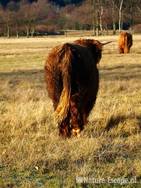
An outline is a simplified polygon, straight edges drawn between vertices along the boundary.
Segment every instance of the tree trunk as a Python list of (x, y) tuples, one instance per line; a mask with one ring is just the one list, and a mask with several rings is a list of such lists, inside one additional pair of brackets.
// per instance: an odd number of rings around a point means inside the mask
[(122, 10), (123, 0), (121, 0), (119, 10), (119, 33), (121, 30), (122, 25), (121, 27), (122, 18)]
[(11, 37), (10, 36), (10, 28), (8, 22), (7, 24), (7, 38)]
[(113, 31), (113, 35), (117, 34), (116, 33), (116, 29), (115, 18), (115, 5), (114, 0), (112, 2), (112, 19)]
[(97, 9), (96, 12), (96, 36), (99, 36), (99, 13)]
[(19, 36), (18, 25), (16, 23), (16, 37), (19, 38)]
[(133, 10), (133, 6), (132, 4), (130, 11), (130, 30), (132, 30), (132, 26), (134, 25), (134, 21)]
[(92, 0), (92, 27), (94, 37), (96, 34), (96, 22), (95, 9), (96, 9), (95, 6), (95, 0)]
[(103, 23), (102, 19), (103, 13), (103, 6), (101, 6), (100, 9), (99, 22), (100, 29), (102, 36), (103, 34)]
[(31, 30), (31, 35), (33, 38), (35, 31), (35, 27), (33, 26)]
[(29, 38), (29, 32), (30, 34), (29, 30), (29, 26), (27, 24), (26, 29), (26, 37)]

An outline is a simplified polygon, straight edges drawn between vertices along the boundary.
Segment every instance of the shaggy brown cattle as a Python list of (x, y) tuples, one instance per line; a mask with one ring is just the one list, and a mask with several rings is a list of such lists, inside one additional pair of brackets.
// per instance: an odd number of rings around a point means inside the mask
[(119, 42), (118, 40), (119, 49), (119, 53), (129, 53), (130, 51), (130, 49), (133, 43), (132, 39), (132, 35), (129, 33), (125, 32), (121, 32), (119, 36)]
[(101, 59), (102, 49), (103, 44), (96, 40), (88, 39), (81, 39), (75, 41), (72, 43), (67, 43), (58, 46), (52, 49), (48, 56), (45, 66), (45, 75), (48, 93), (49, 97), (52, 99), (54, 107), (56, 120), (59, 127), (59, 134), (65, 137), (69, 137), (72, 135), (79, 135), (80, 131), (84, 128), (84, 124), (86, 124), (88, 116), (95, 103), (99, 85), (99, 75), (97, 65)]

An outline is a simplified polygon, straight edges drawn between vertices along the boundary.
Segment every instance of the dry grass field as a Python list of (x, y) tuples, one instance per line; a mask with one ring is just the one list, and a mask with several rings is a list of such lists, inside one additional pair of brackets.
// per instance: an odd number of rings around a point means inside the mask
[(63, 140), (58, 135), (58, 131), (53, 119), (53, 111), (52, 104), (48, 97), (45, 87), (43, 66), (47, 55), (52, 46), (68, 41), (73, 41), (76, 37), (67, 37), (16, 39), (0, 39), (0, 188), (59, 188), (76, 188), (85, 187), (89, 188), (96, 187), (141, 187), (141, 35), (133, 36), (134, 43), (130, 54), (118, 54), (117, 43), (118, 36), (96, 37), (99, 41), (114, 41), (103, 48), (103, 56), (99, 66), (100, 76), (100, 86), (96, 103), (89, 117), (89, 122), (82, 133), (80, 138), (74, 138)]

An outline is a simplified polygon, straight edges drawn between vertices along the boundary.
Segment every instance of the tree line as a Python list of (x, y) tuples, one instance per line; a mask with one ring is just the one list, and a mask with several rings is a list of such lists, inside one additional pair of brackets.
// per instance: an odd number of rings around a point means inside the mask
[(112, 30), (115, 35), (117, 30), (126, 29), (133, 29), (136, 25), (140, 30), (141, 10), (141, 0), (89, 0), (79, 1), (79, 4), (70, 3), (65, 6), (60, 6), (52, 1), (47, 0), (43, 0), (33, 1), (33, 3), (30, 3), (26, 0), (19, 1), (10, 1), (5, 8), (0, 4), (0, 36), (4, 36), (8, 37), (13, 36), (28, 36), (55, 34), (61, 34), (68, 30), (92, 30), (94, 35), (98, 35), (103, 34), (104, 31)]

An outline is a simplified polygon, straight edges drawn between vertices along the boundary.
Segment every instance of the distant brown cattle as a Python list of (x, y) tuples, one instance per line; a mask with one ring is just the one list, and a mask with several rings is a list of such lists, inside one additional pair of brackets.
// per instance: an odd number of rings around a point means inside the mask
[(80, 131), (84, 128), (84, 126), (87, 122), (88, 116), (95, 103), (98, 90), (99, 86), (99, 75), (98, 71), (97, 66), (101, 58), (102, 52), (102, 48), (103, 44), (96, 40), (90, 39), (81, 39), (75, 41), (72, 43), (67, 43), (58, 46), (52, 49), (48, 56), (45, 66), (45, 76), (47, 87), (49, 97), (52, 99), (54, 107), (55, 112), (55, 116), (59, 129), (59, 134), (65, 137), (69, 137), (72, 135), (79, 135)]
[(130, 51), (130, 49), (133, 43), (132, 35), (130, 33), (126, 32), (121, 32), (119, 36), (119, 42), (118, 40), (119, 49), (119, 53), (129, 53)]

